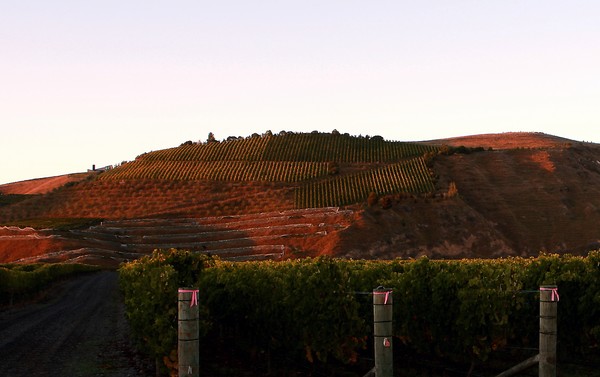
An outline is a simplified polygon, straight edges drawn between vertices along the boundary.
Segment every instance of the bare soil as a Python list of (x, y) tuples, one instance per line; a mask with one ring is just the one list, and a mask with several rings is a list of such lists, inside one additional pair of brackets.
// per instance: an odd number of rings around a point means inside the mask
[(129, 329), (124, 313), (124, 307), (118, 288), (118, 273), (114, 271), (103, 271), (84, 275), (59, 283), (51, 288), (42, 300), (17, 306), (0, 311), (0, 375), (7, 377), (32, 376), (106, 376), (121, 377), (154, 375), (146, 362), (135, 350), (129, 339)]

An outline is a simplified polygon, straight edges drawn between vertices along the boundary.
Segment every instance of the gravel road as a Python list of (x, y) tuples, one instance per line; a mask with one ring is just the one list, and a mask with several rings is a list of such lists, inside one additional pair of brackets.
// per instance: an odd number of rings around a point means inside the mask
[(118, 273), (113, 271), (103, 271), (77, 277), (56, 285), (45, 299), (37, 302), (6, 310), (0, 311), (0, 376), (8, 377), (31, 376), (105, 376), (121, 377), (154, 375), (147, 367), (147, 363), (133, 348), (129, 339), (129, 329), (124, 314), (124, 309), (118, 288)]

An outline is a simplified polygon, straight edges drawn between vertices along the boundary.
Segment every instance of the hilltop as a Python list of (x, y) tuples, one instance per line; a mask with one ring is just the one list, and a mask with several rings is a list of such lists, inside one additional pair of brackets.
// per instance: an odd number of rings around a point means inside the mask
[(597, 248), (600, 235), (595, 225), (600, 219), (600, 146), (539, 133), (506, 133), (414, 142), (392, 142), (379, 137), (357, 137), (336, 133), (262, 135), (202, 143), (187, 142), (177, 147), (143, 154), (134, 160), (105, 172), (92, 172), (1, 185), (0, 223), (18, 226), (5, 227), (0, 238), (0, 261), (69, 260), (113, 264), (150, 252), (154, 248), (180, 247), (219, 255), (232, 260), (293, 258), (320, 255), (360, 258), (384, 258), (429, 256), (436, 258), (527, 256), (543, 251), (581, 253)]

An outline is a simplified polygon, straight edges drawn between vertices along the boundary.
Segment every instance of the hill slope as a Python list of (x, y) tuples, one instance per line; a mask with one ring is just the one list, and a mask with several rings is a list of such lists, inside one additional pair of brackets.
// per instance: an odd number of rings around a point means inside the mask
[[(437, 257), (496, 257), (510, 255), (537, 255), (540, 251), (582, 253), (599, 247), (600, 232), (595, 225), (600, 219), (600, 147), (595, 144), (570, 142), (544, 134), (505, 134), (473, 137), (477, 144), (469, 144), (469, 138), (456, 139), (455, 143), (485, 146), (487, 151), (467, 154), (455, 154), (436, 158), (434, 170), (438, 176), (438, 186), (442, 187), (450, 182), (455, 183), (459, 195), (449, 200), (435, 200), (400, 201), (389, 211), (376, 210), (366, 211), (361, 220), (348, 229), (370, 239), (369, 254), (375, 257), (411, 256), (426, 255)], [(353, 248), (351, 242), (341, 243), (337, 247), (338, 255), (353, 256), (364, 255), (365, 248)], [(520, 145), (519, 149), (487, 150), (488, 147), (496, 147), (500, 145)], [(521, 139), (528, 139), (530, 143), (516, 144)]]
[[(0, 259), (11, 260), (59, 251), (53, 258), (58, 260), (102, 255), (106, 262), (132, 258), (155, 247), (176, 247), (195, 248), (202, 252), (216, 252), (219, 245), (229, 244), (234, 251), (226, 256), (247, 259), (249, 255), (276, 258), (325, 254), (359, 258), (382, 258), (428, 256), (445, 258), (466, 257), (495, 257), (509, 255), (537, 255), (539, 251), (566, 251), (578, 253), (597, 247), (600, 234), (595, 225), (600, 219), (600, 146), (537, 133), (507, 133), (414, 143), (387, 142), (380, 138), (356, 138), (344, 134), (313, 134), (268, 135), (204, 144), (183, 143), (180, 147), (148, 153), (115, 169), (42, 195), (29, 196), (0, 208), (0, 223), (18, 223), (28, 219), (77, 217), (110, 219), (114, 225), (95, 231), (43, 231), (6, 229), (0, 239)], [(138, 230), (145, 242), (131, 241), (131, 220), (141, 218), (163, 219), (175, 233), (149, 228)], [(232, 219), (239, 225), (234, 232), (224, 231), (222, 224)], [(324, 207), (308, 221), (303, 210), (313, 207)], [(370, 192), (379, 193), (379, 203), (366, 204)], [(36, 238), (38, 246), (27, 249), (22, 240)], [(208, 217), (210, 230), (197, 228)], [(450, 186), (456, 187), (459, 195), (448, 195)], [(19, 193), (7, 189), (5, 184), (0, 192)], [(453, 149), (446, 146), (479, 147)]]

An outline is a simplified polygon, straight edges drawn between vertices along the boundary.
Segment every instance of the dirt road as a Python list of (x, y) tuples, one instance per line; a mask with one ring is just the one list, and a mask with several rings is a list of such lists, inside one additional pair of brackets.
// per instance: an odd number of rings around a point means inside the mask
[(124, 314), (124, 309), (118, 289), (118, 273), (111, 270), (81, 276), (57, 285), (46, 300), (0, 312), (0, 376), (10, 377), (27, 376), (106, 376), (120, 377), (149, 375), (144, 363), (134, 350), (129, 339), (129, 330)]

